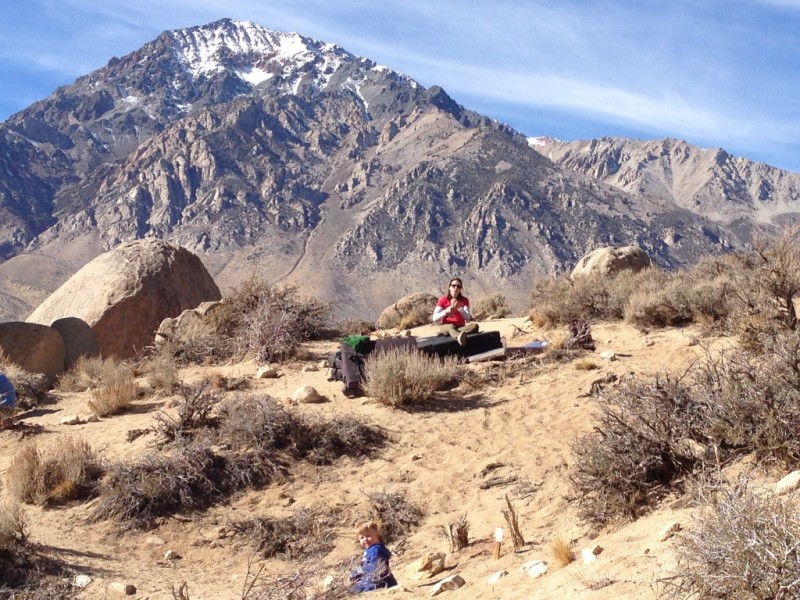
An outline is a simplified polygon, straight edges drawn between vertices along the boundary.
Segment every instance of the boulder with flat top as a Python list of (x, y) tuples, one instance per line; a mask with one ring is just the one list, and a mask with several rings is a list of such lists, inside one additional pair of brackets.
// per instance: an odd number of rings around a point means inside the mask
[(637, 246), (632, 245), (623, 247), (605, 247), (596, 249), (585, 256), (580, 260), (572, 271), (571, 278), (586, 275), (598, 275), (612, 277), (623, 271), (638, 272), (651, 266), (651, 260), (645, 251)]

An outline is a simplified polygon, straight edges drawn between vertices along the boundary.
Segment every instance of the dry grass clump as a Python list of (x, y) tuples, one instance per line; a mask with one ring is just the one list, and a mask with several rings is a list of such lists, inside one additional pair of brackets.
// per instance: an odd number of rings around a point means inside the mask
[(400, 349), (391, 349), (387, 351), (367, 358), (365, 368), (366, 373), (365, 394), (385, 404), (396, 408), (407, 407), (419, 404), (431, 398), (435, 392), (447, 389), (457, 381), (458, 373), (456, 360), (450, 356), (442, 360), (426, 356), (419, 352), (410, 352)]
[(682, 598), (686, 597), (753, 600), (772, 598), (800, 598), (800, 512), (793, 500), (753, 491), (744, 480), (731, 484), (713, 485), (701, 490), (702, 508), (695, 518), (693, 525), (677, 538), (676, 552), (678, 557), (677, 573), (669, 589), (671, 597)]
[(560, 536), (553, 539), (550, 545), (550, 550), (555, 561), (559, 566), (564, 567), (575, 561), (575, 554), (571, 543)]
[(370, 520), (378, 524), (383, 542), (389, 544), (395, 543), (401, 540), (411, 532), (421, 521), (424, 514), (420, 507), (406, 500), (405, 495), (399, 492), (378, 492), (369, 494), (370, 510), (369, 514)]
[(24, 446), (12, 461), (6, 473), (6, 486), (10, 495), (18, 501), (43, 505), (59, 505), (74, 500), (87, 497), (93, 494), (103, 470), (99, 460), (89, 445), (82, 439), (70, 436), (64, 436), (42, 448), (32, 445)]
[[(271, 578), (262, 577), (263, 566), (254, 570), (252, 563), (249, 565), (244, 588), (241, 600), (341, 600), (352, 597), (352, 584), (350, 574), (357, 564), (352, 560), (345, 560), (333, 565), (327, 566), (316, 560), (308, 560), (290, 573)], [(328, 576), (333, 578), (324, 590), (320, 583)]]
[(210, 315), (218, 335), (233, 340), (236, 353), (242, 356), (253, 356), (259, 363), (281, 360), (292, 356), (301, 342), (325, 337), (331, 330), (332, 305), (313, 299), (301, 298), (296, 287), (289, 286), (281, 288), (271, 286), (263, 281), (253, 278), (247, 281), (228, 298)]
[(60, 375), (57, 388), (63, 392), (79, 392), (88, 390), (114, 378), (117, 371), (121, 365), (114, 359), (104, 359), (98, 356), (94, 357), (80, 356), (70, 370)]
[(253, 540), (257, 552), (264, 558), (279, 556), (288, 559), (302, 559), (321, 556), (330, 552), (334, 547), (340, 511), (332, 509), (301, 509), (290, 516), (281, 518), (255, 517), (232, 523), (232, 527), (235, 532)]
[(473, 314), (478, 318), (489, 318), (487, 317), (502, 318), (506, 317), (512, 312), (508, 305), (506, 297), (500, 293), (496, 293), (488, 297), (482, 298), (476, 301), (472, 307)]
[(88, 401), (87, 406), (98, 418), (118, 413), (128, 407), (137, 396), (138, 392), (133, 371), (126, 365), (113, 362), (107, 365), (96, 388), (92, 390), (93, 399)]
[(178, 368), (178, 362), (173, 354), (167, 352), (159, 351), (147, 358), (140, 366), (140, 370), (147, 378), (148, 384), (153, 391), (162, 391), (167, 395), (171, 394), (179, 388), (181, 384)]

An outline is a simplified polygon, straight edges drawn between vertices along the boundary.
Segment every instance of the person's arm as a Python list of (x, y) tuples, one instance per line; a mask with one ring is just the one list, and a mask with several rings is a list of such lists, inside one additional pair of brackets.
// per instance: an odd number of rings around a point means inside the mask
[(376, 589), (379, 584), (386, 578), (389, 573), (388, 559), (381, 551), (381, 547), (377, 545), (369, 548), (365, 553), (365, 561), (363, 564), (363, 576), (361, 580), (365, 586), (370, 586), (369, 589)]
[(447, 309), (442, 307), (437, 304), (434, 310), (433, 314), (432, 319), (434, 323), (439, 323), (443, 317), (447, 314)]
[(459, 306), (458, 310), (466, 322), (470, 322), (473, 318), (470, 309), (469, 305), (463, 305)]

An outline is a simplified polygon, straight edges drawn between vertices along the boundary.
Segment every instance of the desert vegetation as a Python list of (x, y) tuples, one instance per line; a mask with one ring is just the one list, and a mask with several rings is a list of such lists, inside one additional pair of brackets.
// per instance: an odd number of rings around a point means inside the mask
[(412, 407), (432, 398), (435, 393), (451, 386), (458, 380), (458, 368), (454, 358), (448, 357), (443, 360), (430, 357), (419, 352), (410, 352), (400, 349), (391, 349), (366, 360), (366, 374), (365, 393), (382, 403), (397, 408)]

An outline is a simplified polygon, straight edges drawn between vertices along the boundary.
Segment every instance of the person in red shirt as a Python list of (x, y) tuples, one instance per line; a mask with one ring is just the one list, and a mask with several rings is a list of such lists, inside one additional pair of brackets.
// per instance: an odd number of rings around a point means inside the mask
[(437, 303), (432, 318), (434, 323), (440, 323), (439, 333), (449, 335), (458, 341), (459, 345), (464, 346), (466, 342), (466, 334), (478, 331), (478, 324), (472, 321), (469, 299), (462, 294), (463, 284), (461, 278), (452, 278), (449, 284), (447, 295), (441, 297)]

